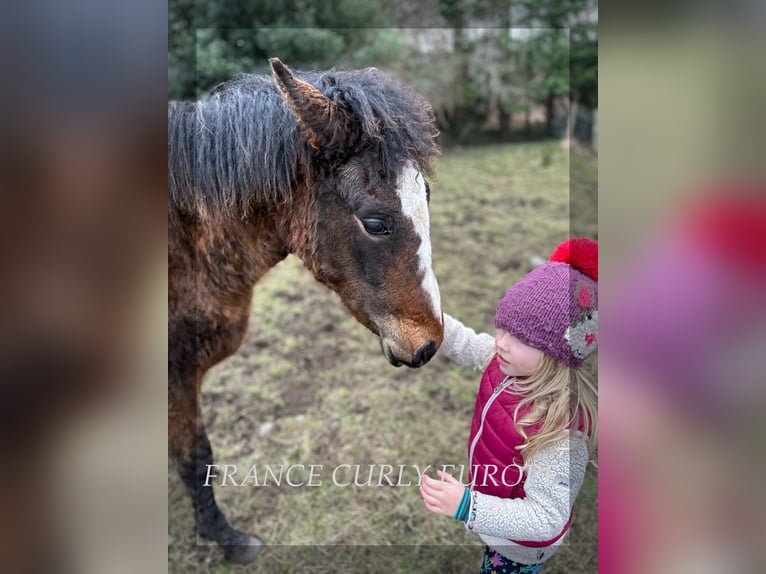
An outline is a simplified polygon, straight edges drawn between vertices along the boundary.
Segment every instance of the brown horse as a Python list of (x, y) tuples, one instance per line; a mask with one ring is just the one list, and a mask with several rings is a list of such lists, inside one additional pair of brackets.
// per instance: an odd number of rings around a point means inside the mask
[(213, 464), (211, 447), (202, 424), (200, 388), (205, 371), (237, 350), (247, 329), (253, 286), (267, 271), (291, 253), (299, 257), (317, 280), (334, 290), (357, 320), (379, 337), (385, 358), (393, 365), (422, 366), (435, 354), (443, 339), (443, 319), (437, 283), (431, 267), (427, 177), (438, 152), (432, 109), (421, 97), (375, 69), (294, 74), (277, 59), (271, 59), (273, 76), (241, 76), (216, 88), (207, 102), (169, 103), (169, 449), (194, 503), (197, 534), (220, 544), (230, 562), (249, 563), (259, 548), (258, 540), (230, 527), (215, 502), (212, 486), (204, 486), (208, 465)]

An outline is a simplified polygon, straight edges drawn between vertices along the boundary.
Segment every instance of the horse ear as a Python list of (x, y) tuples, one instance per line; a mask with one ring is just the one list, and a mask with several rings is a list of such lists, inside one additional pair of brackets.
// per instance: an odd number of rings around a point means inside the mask
[(306, 134), (309, 144), (316, 149), (335, 148), (341, 146), (349, 140), (356, 128), (353, 118), (341, 105), (324, 95), (314, 86), (295, 77), (289, 69), (277, 58), (270, 58), (270, 63), (277, 86), (284, 96), (291, 110), (296, 117), (299, 125)]

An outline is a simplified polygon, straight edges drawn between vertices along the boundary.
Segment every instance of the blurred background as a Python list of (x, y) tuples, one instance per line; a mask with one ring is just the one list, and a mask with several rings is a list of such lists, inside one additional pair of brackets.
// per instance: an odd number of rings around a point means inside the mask
[(442, 145), (576, 135), (582, 142), (595, 144), (598, 70), (597, 5), (594, 0), (432, 0), (416, 3), (393, 0), (372, 0), (364, 2), (238, 2), (208, 2), (203, 6), (188, 0), (169, 0), (168, 98), (173, 99), (203, 98), (213, 87), (239, 73), (269, 73), (268, 58), (277, 57), (294, 69), (359, 68), (373, 66), (394, 75), (424, 95), (434, 107)]
[(650, 4), (639, 11), (621, 3), (602, 10), (600, 43), (601, 138), (599, 164), (599, 214), (601, 282), (600, 374), (599, 565), (607, 572), (763, 572), (766, 568), (766, 503), (761, 486), (766, 482), (764, 451), (766, 400), (766, 196), (764, 150), (766, 75), (758, 61), (764, 52), (764, 2)]

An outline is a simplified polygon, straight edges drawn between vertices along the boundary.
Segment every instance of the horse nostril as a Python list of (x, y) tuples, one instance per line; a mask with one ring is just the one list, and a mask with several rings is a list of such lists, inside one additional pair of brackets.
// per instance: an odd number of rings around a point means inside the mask
[(433, 357), (436, 352), (436, 345), (433, 340), (429, 340), (416, 352), (413, 358), (412, 367), (417, 368), (425, 364)]
[(389, 362), (389, 363), (395, 367), (400, 367), (402, 364), (394, 355), (390, 347), (381, 340), (381, 346), (385, 357)]

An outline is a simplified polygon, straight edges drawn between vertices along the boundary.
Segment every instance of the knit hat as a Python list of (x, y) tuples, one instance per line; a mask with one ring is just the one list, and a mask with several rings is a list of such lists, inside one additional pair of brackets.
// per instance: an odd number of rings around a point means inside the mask
[(590, 239), (579, 238), (562, 242), (554, 251), (548, 262), (534, 269), (508, 291), (498, 305), (495, 317), (495, 326), (508, 332), (527, 345), (545, 352), (561, 362), (576, 368), (597, 348), (598, 326), (598, 290), (597, 286), (598, 266), (598, 243)]

